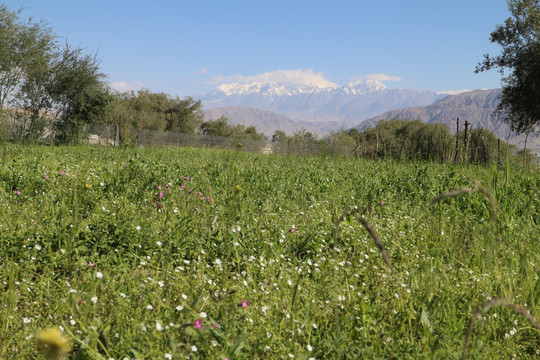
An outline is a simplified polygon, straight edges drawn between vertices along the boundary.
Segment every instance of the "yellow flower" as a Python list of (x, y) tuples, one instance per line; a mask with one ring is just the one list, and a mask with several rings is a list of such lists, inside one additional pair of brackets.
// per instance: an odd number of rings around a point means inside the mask
[(45, 350), (48, 357), (52, 359), (58, 358), (72, 350), (72, 346), (69, 340), (63, 335), (61, 331), (57, 326), (53, 328), (49, 328), (41, 331), (36, 335), (36, 339), (39, 346)]
[(87, 189), (91, 189), (92, 186), (87, 183), (85, 185), (86, 190)]
[(236, 185), (236, 187), (235, 188), (237, 192), (239, 192), (243, 191), (242, 187), (240, 185)]

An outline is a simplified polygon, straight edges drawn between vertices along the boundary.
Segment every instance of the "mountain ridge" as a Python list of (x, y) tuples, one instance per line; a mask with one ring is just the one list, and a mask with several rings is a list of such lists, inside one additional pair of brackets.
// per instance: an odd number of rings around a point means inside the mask
[(446, 96), (432, 91), (409, 89), (389, 89), (382, 82), (375, 80), (359, 80), (350, 82), (342, 86), (323, 80), (309, 81), (297, 83), (290, 81), (251, 81), (223, 84), (212, 90), (199, 96), (206, 111), (216, 108), (237, 107), (255, 108), (285, 116), (297, 122), (318, 122), (341, 121), (353, 124), (386, 111), (408, 106), (427, 105)]

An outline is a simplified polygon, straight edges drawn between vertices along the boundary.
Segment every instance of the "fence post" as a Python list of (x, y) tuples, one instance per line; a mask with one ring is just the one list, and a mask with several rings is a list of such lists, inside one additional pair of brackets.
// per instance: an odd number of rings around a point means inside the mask
[(456, 131), (456, 148), (455, 152), (454, 163), (457, 163), (457, 161), (459, 153), (459, 117), (457, 118)]

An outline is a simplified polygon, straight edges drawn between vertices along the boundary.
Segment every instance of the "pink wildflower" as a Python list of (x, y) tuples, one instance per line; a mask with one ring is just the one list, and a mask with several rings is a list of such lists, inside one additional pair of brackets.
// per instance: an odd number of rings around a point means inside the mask
[(218, 327), (216, 323), (213, 323), (212, 326), (214, 329), (218, 329), (216, 328)]
[(17, 195), (20, 195), (21, 194), (20, 190), (16, 189), (15, 191), (14, 189), (14, 193)]
[(385, 203), (384, 200), (381, 200), (381, 205), (383, 205), (384, 207)]
[(158, 185), (157, 189), (158, 187), (158, 190), (162, 190), (162, 189), (161, 185)]
[(181, 188), (184, 189), (187, 187), (185, 185), (181, 185)]
[(159, 192), (159, 198), (162, 199), (164, 195), (163, 196), (163, 192)]
[(163, 204), (159, 203), (156, 204), (157, 209), (159, 209), (163, 208)]
[(46, 173), (43, 178), (46, 179), (50, 178), (49, 177)]
[(167, 183), (166, 187), (167, 185), (167, 188), (171, 188), (172, 186), (172, 184), (171, 183)]
[(95, 263), (92, 263), (90, 260), (88, 264), (90, 267), (94, 267), (95, 265)]
[(200, 330), (202, 328), (203, 320), (201, 319), (196, 319), (194, 325), (195, 329)]
[(249, 306), (249, 302), (247, 300), (243, 300), (241, 303), (241, 307), (244, 308), (248, 308)]
[(296, 232), (296, 228), (295, 225), (293, 225), (290, 230), (291, 233), (295, 233)]
[(66, 172), (63, 170), (58, 173), (61, 175), (66, 175)]

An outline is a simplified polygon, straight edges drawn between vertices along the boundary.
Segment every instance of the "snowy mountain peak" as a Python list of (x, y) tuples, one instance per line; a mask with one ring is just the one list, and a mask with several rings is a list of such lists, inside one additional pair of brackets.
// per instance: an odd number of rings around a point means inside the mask
[(220, 85), (215, 89), (209, 93), (203, 95), (207, 96), (211, 94), (215, 95), (219, 94), (227, 96), (240, 95), (260, 95), (272, 97), (279, 96), (290, 96), (304, 94), (331, 93), (340, 93), (354, 95), (360, 95), (385, 90), (386, 86), (382, 82), (375, 80), (359, 80), (351, 82), (343, 86), (339, 86), (316, 75), (310, 76), (296, 76), (290, 72), (282, 76), (259, 76), (246, 79), (240, 82), (226, 83)]
[(325, 79), (323, 75), (309, 70), (305, 71), (301, 70), (279, 70), (251, 76), (233, 76), (234, 82), (226, 83), (220, 85), (212, 92), (223, 94), (227, 96), (236, 95), (248, 95), (255, 94), (269, 96), (289, 96), (293, 95), (326, 92), (332, 91), (340, 87), (339, 86)]
[(338, 88), (338, 86), (330, 82), (324, 83), (315, 83), (275, 82), (261, 82), (251, 81), (253, 82), (232, 83), (219, 85), (216, 90), (228, 96), (235, 95), (241, 95), (258, 94), (268, 96), (288, 96), (302, 94), (307, 94), (332, 91)]
[(342, 92), (347, 94), (360, 95), (372, 92), (385, 90), (386, 86), (382, 82), (375, 80), (358, 80), (349, 83), (345, 85), (341, 88)]

